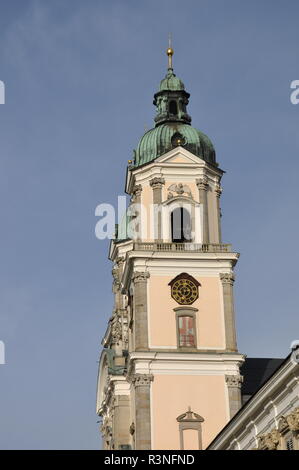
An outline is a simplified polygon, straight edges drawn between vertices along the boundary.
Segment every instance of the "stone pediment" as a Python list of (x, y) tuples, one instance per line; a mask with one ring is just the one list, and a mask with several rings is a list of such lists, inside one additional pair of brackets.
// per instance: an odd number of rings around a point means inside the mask
[(196, 156), (187, 150), (180, 146), (175, 148), (163, 155), (156, 159), (155, 162), (160, 163), (184, 164), (196, 164), (201, 166), (205, 166), (206, 164), (204, 160), (197, 156)]

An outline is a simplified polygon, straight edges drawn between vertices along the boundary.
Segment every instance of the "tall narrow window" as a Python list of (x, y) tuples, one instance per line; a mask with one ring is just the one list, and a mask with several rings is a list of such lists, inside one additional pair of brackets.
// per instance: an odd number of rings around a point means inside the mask
[(178, 323), (179, 343), (179, 347), (195, 347), (195, 336), (194, 317), (192, 316), (179, 316), (178, 319)]
[(172, 211), (171, 216), (171, 226), (172, 242), (180, 243), (192, 241), (191, 232), (191, 220), (190, 215), (188, 211), (182, 207), (180, 207)]
[(191, 410), (191, 407), (188, 407), (188, 410), (184, 413), (177, 417), (177, 421), (179, 424), (180, 446), (180, 450), (202, 450), (202, 431), (201, 426), (205, 419), (199, 415)]
[(176, 101), (170, 101), (169, 106), (169, 113), (176, 116), (177, 114), (177, 105)]

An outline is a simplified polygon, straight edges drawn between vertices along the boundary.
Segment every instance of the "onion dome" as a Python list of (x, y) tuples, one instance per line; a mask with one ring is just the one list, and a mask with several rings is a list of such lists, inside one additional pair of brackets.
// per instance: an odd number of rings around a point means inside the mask
[(164, 79), (160, 82), (160, 86), (158, 92), (154, 96), (153, 104), (156, 106), (157, 112), (155, 119), (155, 127), (144, 134), (134, 152), (134, 164), (130, 167), (138, 167), (154, 160), (177, 146), (181, 146), (212, 165), (216, 165), (215, 151), (212, 142), (205, 134), (191, 126), (191, 118), (187, 112), (187, 107), (190, 95), (185, 90), (184, 83), (174, 73), (172, 65), (172, 60), (173, 50), (170, 46), (167, 50), (168, 60), (168, 70)]

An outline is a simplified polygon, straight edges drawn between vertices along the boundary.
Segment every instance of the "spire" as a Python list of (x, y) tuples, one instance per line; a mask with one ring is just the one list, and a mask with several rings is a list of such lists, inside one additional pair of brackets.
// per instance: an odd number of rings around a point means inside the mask
[(169, 42), (167, 52), (166, 52), (168, 56), (168, 71), (173, 71), (172, 58), (174, 51), (172, 47), (171, 40), (171, 33), (169, 33)]
[(156, 126), (166, 122), (181, 122), (186, 124), (190, 124), (191, 118), (187, 113), (187, 108), (188, 100), (190, 95), (185, 90), (184, 83), (174, 74), (172, 61), (172, 57), (174, 53), (171, 41), (171, 36), (169, 36), (169, 44), (166, 53), (168, 57), (168, 69), (165, 78), (160, 83), (159, 91), (154, 96), (154, 100), (153, 104), (157, 107), (157, 114), (155, 118)]

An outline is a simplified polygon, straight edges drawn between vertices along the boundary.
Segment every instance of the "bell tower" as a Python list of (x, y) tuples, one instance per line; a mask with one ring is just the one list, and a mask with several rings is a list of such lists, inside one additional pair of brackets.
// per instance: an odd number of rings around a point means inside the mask
[(237, 350), (233, 293), (234, 275), (233, 269), (239, 256), (229, 245), (222, 242), (220, 204), (222, 171), (216, 161), (214, 146), (206, 135), (191, 126), (191, 119), (187, 111), (189, 96), (182, 81), (174, 74), (172, 63), (173, 49), (168, 47), (168, 71), (153, 99), (156, 107), (155, 127), (144, 134), (127, 169), (126, 191), (131, 197), (131, 203), (111, 245), (109, 257), (113, 263), (113, 291), (115, 295), (115, 306), (102, 342), (104, 348), (100, 360), (97, 399), (97, 412), (102, 418), (103, 449), (204, 449), (241, 407), (241, 378), (239, 368), (244, 359)]

